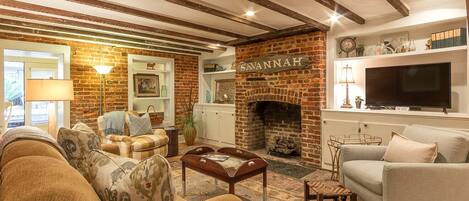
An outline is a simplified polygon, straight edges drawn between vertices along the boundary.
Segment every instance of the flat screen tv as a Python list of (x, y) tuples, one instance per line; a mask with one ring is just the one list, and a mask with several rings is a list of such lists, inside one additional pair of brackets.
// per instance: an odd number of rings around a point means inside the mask
[(436, 63), (434, 64), (427, 64), (385, 67), (371, 68), (366, 68), (366, 104), (369, 106), (391, 106), (426, 107), (451, 108), (451, 63)]

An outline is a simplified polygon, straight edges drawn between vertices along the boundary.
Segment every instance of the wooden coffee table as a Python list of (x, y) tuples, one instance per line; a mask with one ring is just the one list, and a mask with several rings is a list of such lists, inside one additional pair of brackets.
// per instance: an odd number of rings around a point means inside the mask
[(316, 199), (318, 201), (322, 201), (325, 199), (332, 199), (335, 201), (346, 201), (349, 196), (350, 201), (357, 201), (357, 195), (338, 182), (330, 180), (332, 181), (304, 181), (304, 200), (307, 201)]
[[(229, 193), (234, 195), (234, 184), (259, 174), (263, 174), (263, 200), (266, 201), (267, 191), (267, 168), (268, 164), (265, 160), (253, 153), (240, 149), (227, 147), (216, 150), (213, 148), (206, 146), (201, 146), (193, 149), (188, 152), (181, 157), (182, 165), (182, 171), (183, 193), (184, 197), (186, 194), (186, 167), (219, 180), (223, 181), (229, 184)], [(206, 157), (207, 154), (217, 154), (230, 156), (227, 160), (222, 162), (211, 160)]]

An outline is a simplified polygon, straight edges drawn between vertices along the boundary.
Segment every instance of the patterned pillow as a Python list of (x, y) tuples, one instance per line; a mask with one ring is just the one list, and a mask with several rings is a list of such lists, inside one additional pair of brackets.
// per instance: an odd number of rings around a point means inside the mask
[(98, 150), (90, 151), (85, 163), (87, 168), (84, 175), (86, 179), (90, 182), (102, 201), (113, 201), (117, 200), (136, 201), (174, 201), (176, 192), (172, 183), (170, 166), (166, 159), (159, 155), (155, 155), (145, 160), (140, 162), (136, 160), (124, 157), (114, 155)]
[(72, 129), (64, 128), (60, 128), (58, 132), (58, 136), (57, 140), (58, 144), (62, 147), (67, 155), (68, 160), (71, 165), (77, 169), (80, 169), (81, 162), (86, 154), (91, 150), (97, 149), (101, 149), (101, 145), (100, 138), (95, 134), (93, 130), (83, 123), (79, 122)]
[(147, 113), (140, 117), (132, 114), (129, 114), (129, 132), (130, 136), (137, 136), (139, 135), (152, 134), (153, 132), (150, 117), (148, 113)]

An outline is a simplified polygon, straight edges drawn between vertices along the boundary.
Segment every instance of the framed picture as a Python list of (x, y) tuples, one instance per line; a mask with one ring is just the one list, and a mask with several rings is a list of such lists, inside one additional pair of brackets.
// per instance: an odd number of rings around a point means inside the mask
[(227, 104), (234, 104), (235, 98), (235, 80), (233, 79), (222, 79), (220, 80), (215, 80), (215, 98), (214, 103)]
[(159, 97), (160, 95), (159, 76), (154, 74), (135, 74), (133, 75), (134, 87), (134, 95), (137, 97)]

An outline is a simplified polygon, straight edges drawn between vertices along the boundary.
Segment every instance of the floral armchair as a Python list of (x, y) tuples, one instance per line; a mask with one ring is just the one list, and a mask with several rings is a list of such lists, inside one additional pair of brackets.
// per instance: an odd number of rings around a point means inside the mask
[(156, 129), (151, 133), (144, 135), (134, 136), (130, 136), (128, 127), (129, 123), (129, 114), (132, 114), (132, 112), (126, 112), (125, 116), (124, 135), (108, 134), (107, 136), (104, 132), (104, 116), (98, 117), (98, 134), (103, 144), (118, 144), (120, 152), (120, 156), (127, 157), (139, 160), (145, 159), (157, 154), (165, 157), (168, 152), (168, 145), (169, 139), (163, 129)]

